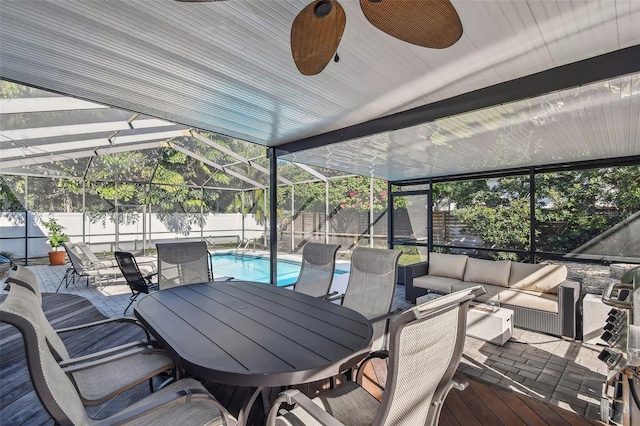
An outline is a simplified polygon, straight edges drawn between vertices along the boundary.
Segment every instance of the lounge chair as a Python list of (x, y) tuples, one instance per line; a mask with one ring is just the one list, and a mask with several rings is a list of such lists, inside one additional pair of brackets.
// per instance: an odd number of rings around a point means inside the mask
[(207, 249), (207, 244), (203, 241), (195, 242), (161, 243), (156, 244), (158, 259), (158, 284), (160, 289), (164, 289), (182, 285), (208, 282), (211, 280), (210, 263), (210, 255)]
[(130, 302), (125, 309), (123, 315), (126, 315), (126, 313), (129, 308), (141, 293), (149, 294), (150, 289), (156, 289), (159, 287), (152, 282), (152, 277), (158, 274), (154, 272), (143, 274), (138, 266), (136, 259), (131, 253), (118, 251), (114, 253), (117, 263), (131, 290), (132, 294), (130, 298)]
[(373, 350), (383, 349), (387, 323), (392, 314), (391, 309), (395, 295), (397, 280), (397, 265), (401, 252), (396, 250), (379, 249), (358, 247), (352, 253), (350, 274), (345, 294), (329, 299), (332, 300), (342, 299), (342, 305), (350, 308), (362, 314), (373, 323), (374, 337)]
[(69, 258), (71, 265), (58, 287), (57, 292), (62, 284), (66, 283), (65, 287), (68, 287), (70, 278), (74, 283), (76, 278), (80, 279), (84, 277), (86, 280), (86, 284), (88, 287), (90, 279), (99, 284), (102, 289), (105, 280), (109, 285), (111, 279), (122, 275), (118, 267), (108, 267), (97, 264), (88, 264), (84, 262), (76, 251), (74, 243), (67, 242), (62, 244)]
[[(101, 259), (96, 256), (86, 243), (74, 243), (74, 245), (85, 257), (89, 264), (99, 267), (105, 268), (112, 267), (119, 267), (116, 259)], [(139, 256), (135, 258), (137, 263), (143, 272), (150, 271), (147, 273), (155, 272), (157, 268), (155, 266), (157, 259), (152, 256)]]
[[(26, 354), (31, 380), (41, 402), (58, 425), (111, 425), (118, 424), (191, 425), (212, 424), (218, 418), (223, 425), (234, 425), (235, 421), (222, 405), (210, 395), (200, 383), (193, 379), (184, 379), (173, 383), (114, 415), (103, 420), (94, 420), (89, 417), (83, 405), (83, 399), (68, 374), (68, 369), (59, 364), (50, 348), (49, 337), (39, 312), (30, 308), (28, 295), (36, 296), (29, 290), (19, 286), (12, 286), (9, 296), (0, 307), (0, 320), (19, 329), (25, 341)], [(137, 368), (130, 370), (113, 366), (104, 367), (106, 373), (97, 384), (103, 388), (114, 388), (114, 383), (120, 376), (137, 372)], [(155, 354), (143, 355), (148, 358), (143, 365), (152, 361)], [(73, 379), (77, 380), (74, 372)]]
[(332, 283), (335, 270), (335, 258), (340, 245), (326, 244), (307, 242), (303, 248), (301, 269), (298, 278), (296, 282), (287, 286), (293, 286), (294, 291), (299, 292), (316, 297), (324, 297), (328, 295)]
[[(51, 351), (52, 357), (73, 382), (83, 405), (97, 405), (135, 386), (156, 376), (164, 372), (171, 372), (175, 368), (173, 360), (161, 350), (156, 348), (149, 342), (131, 346), (124, 351), (119, 347), (75, 358), (71, 358), (64, 343), (47, 319), (39, 303), (37, 295), (27, 288), (17, 285), (12, 285), (8, 297), (2, 305), (3, 321), (7, 322), (4, 316), (6, 312), (19, 312), (30, 319), (30, 323), (42, 333)], [(27, 345), (27, 351), (32, 350)], [(12, 307), (5, 309), (5, 305)]]
[[(282, 393), (271, 408), (267, 422), (268, 426), (315, 425), (437, 425), (445, 398), (452, 387), (464, 389), (467, 384), (452, 380), (462, 355), (465, 337), (467, 306), (472, 299), (485, 293), (481, 285), (438, 298), (404, 312), (391, 321), (389, 350), (375, 352), (361, 365), (356, 382), (347, 381), (342, 385), (319, 396), (312, 401), (298, 390), (288, 390)], [(374, 357), (388, 358), (388, 375), (382, 401), (378, 401), (359, 384), (365, 362)], [(279, 406), (284, 402), (297, 405), (286, 414), (278, 415)]]

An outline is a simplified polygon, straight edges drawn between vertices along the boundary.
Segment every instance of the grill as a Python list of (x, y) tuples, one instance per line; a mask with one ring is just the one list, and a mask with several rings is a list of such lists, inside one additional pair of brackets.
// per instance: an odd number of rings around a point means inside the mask
[(609, 374), (603, 388), (603, 393), (601, 401), (601, 420), (608, 424), (628, 426), (640, 424), (640, 266), (625, 274), (619, 283), (608, 285), (602, 296), (602, 302), (611, 306), (601, 339), (608, 345), (599, 355), (599, 359), (607, 364)]

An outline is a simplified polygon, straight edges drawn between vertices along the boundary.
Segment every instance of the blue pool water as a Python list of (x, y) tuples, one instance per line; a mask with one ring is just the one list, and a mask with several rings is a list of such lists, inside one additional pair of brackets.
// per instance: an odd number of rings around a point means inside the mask
[[(266, 283), (270, 283), (270, 257), (254, 256), (249, 255), (239, 256), (232, 254), (216, 254), (212, 256), (214, 274), (232, 277), (236, 279)], [(277, 280), (279, 286), (290, 284), (296, 282), (302, 264), (283, 260), (279, 260), (277, 268)], [(335, 270), (335, 276), (347, 273), (344, 271)]]

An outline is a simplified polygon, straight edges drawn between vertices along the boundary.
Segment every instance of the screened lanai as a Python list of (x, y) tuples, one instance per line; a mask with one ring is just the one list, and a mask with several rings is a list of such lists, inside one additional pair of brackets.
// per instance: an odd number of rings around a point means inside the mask
[[(164, 121), (3, 81), (0, 120), (2, 124), (0, 157), (3, 188), (2, 249), (19, 259), (47, 255), (46, 235), (39, 223), (52, 215), (64, 225), (72, 240), (86, 242), (99, 252), (113, 252), (117, 247), (144, 251), (154, 248), (156, 242), (180, 238), (206, 239), (211, 244), (235, 249), (241, 246), (264, 249), (268, 244), (268, 192), (270, 168), (265, 149), (258, 145)], [(347, 250), (358, 238), (367, 245), (374, 245), (374, 233), (378, 245), (385, 245), (387, 228), (372, 230), (370, 217), (386, 228), (386, 222), (379, 217), (384, 209), (377, 203), (375, 209), (343, 209), (338, 202), (339, 194), (356, 176), (333, 170), (280, 160), (278, 164), (278, 184), (280, 188), (278, 203), (278, 247), (282, 252), (296, 253), (306, 241), (341, 242)], [(362, 186), (367, 191), (374, 187), (371, 178)], [(378, 191), (386, 185), (378, 181), (375, 186)]]
[[(334, 58), (317, 75), (303, 75), (292, 57), (290, 24), (306, 2), (109, 2), (4, 2), (1, 9), (0, 72), (5, 81), (29, 86), (32, 94), (10, 94), (3, 107), (2, 174), (23, 177), (16, 187), (38, 175), (70, 177), (84, 183), (83, 202), (74, 202), (86, 214), (95, 191), (89, 181), (113, 181), (107, 210), (145, 210), (147, 215), (170, 210), (196, 214), (255, 209), (255, 223), (234, 224), (230, 229), (251, 230), (250, 239), (270, 244), (273, 258), (279, 246), (294, 251), (306, 237), (328, 241), (335, 232), (346, 250), (366, 240), (369, 245), (415, 246), (421, 255), (440, 245), (456, 246), (464, 238), (491, 250), (508, 249), (521, 256), (585, 254), (600, 262), (611, 256), (626, 260), (638, 257), (627, 250), (612, 251), (611, 235), (634, 218), (635, 204), (580, 196), (597, 207), (590, 217), (610, 217), (597, 227), (599, 234), (608, 232), (608, 244), (594, 244), (595, 234), (550, 244), (536, 237), (536, 223), (556, 227), (567, 223), (561, 198), (542, 193), (539, 179), (570, 169), (592, 170), (636, 166), (640, 161), (638, 84), (640, 68), (640, 5), (636, 2), (531, 2), (452, 2), (463, 24), (460, 39), (447, 48), (435, 49), (409, 44), (370, 25), (356, 1), (343, 4), (348, 23)], [(530, 201), (524, 214), (528, 228), (516, 241), (491, 241), (471, 225), (439, 226), (436, 209), (462, 207), (465, 200), (432, 193), (435, 184), (449, 180), (489, 182), (488, 188), (503, 188), (494, 181), (507, 174), (528, 181), (516, 198)], [(177, 206), (165, 197), (175, 183), (190, 189), (190, 202)], [(125, 170), (114, 177), (115, 165), (106, 159), (131, 156), (136, 151), (136, 173)], [(365, 177), (334, 193), (327, 184), (335, 174)], [(126, 180), (146, 190), (144, 200), (124, 197)], [(633, 186), (621, 187), (604, 182), (600, 192), (635, 194)], [(385, 215), (387, 197), (400, 196), (400, 213)], [(407, 204), (401, 189), (424, 191)], [(37, 120), (48, 109), (59, 119), (54, 123)], [(178, 230), (208, 236), (205, 225)], [(184, 228), (192, 219), (175, 222)], [(306, 187), (291, 184), (313, 180)], [(504, 192), (497, 199), (514, 198)], [(34, 96), (55, 99), (33, 101)], [(313, 210), (309, 218), (299, 212)]]

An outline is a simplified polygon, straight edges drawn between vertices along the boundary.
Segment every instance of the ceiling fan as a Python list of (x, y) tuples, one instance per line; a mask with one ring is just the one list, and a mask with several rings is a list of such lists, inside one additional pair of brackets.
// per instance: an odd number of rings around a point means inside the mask
[[(377, 28), (393, 37), (418, 46), (440, 49), (449, 47), (459, 40), (463, 31), (459, 16), (449, 0), (360, 0), (360, 6), (367, 20)], [(336, 52), (346, 26), (346, 16), (344, 10), (337, 0), (314, 0), (301, 11), (294, 20), (291, 30), (291, 48), (294, 61), (301, 74), (309, 76), (317, 74), (323, 70), (332, 58), (339, 59)], [(225, 0), (177, 0), (184, 2), (205, 2)]]

